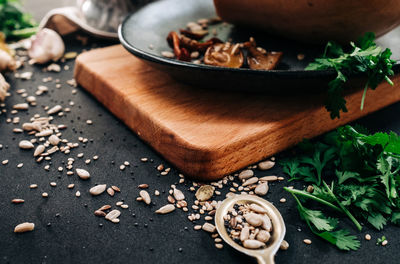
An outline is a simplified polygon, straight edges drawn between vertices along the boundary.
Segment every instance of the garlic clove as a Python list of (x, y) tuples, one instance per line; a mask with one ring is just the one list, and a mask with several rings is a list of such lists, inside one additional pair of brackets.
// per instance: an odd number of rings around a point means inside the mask
[(34, 63), (44, 64), (50, 61), (56, 61), (60, 59), (63, 55), (65, 50), (65, 46), (62, 39), (58, 33), (48, 28), (43, 28), (45, 29), (40, 30), (33, 39), (30, 49), (28, 50), (28, 54)]

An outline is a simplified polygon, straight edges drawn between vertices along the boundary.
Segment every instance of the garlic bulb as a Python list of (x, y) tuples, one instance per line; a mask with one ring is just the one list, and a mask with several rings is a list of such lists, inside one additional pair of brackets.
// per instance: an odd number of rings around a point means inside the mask
[(46, 63), (50, 61), (56, 61), (62, 57), (65, 50), (65, 46), (63, 41), (61, 37), (54, 31), (48, 28), (44, 28), (38, 32), (32, 41), (31, 47), (28, 51), (29, 56), (33, 62), (41, 64)]
[(15, 70), (17, 66), (16, 67), (16, 63), (12, 56), (10, 55), (5, 51), (1, 49), (0, 50), (0, 73), (1, 71), (10, 70)]
[(7, 92), (10, 86), (6, 81), (1, 73), (0, 74), (0, 102), (4, 100), (7, 94)]

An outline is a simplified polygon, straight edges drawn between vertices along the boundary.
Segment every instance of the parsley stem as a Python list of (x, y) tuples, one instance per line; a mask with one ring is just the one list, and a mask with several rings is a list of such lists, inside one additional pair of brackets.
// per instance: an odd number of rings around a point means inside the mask
[(364, 89), (361, 102), (360, 110), (362, 111), (364, 107), (364, 104), (367, 91), (369, 86), (369, 82), (367, 82), (364, 88)]
[(284, 189), (293, 195), (295, 194), (300, 196), (308, 198), (325, 205), (339, 212), (342, 212), (343, 214), (343, 210), (342, 209), (327, 201), (313, 195), (307, 192), (295, 189), (291, 189), (287, 187), (284, 187)]
[(323, 184), (325, 188), (326, 188), (328, 192), (331, 196), (336, 202), (342, 210), (350, 219), (356, 226), (359, 231), (363, 230), (362, 229), (362, 227), (355, 217), (351, 214), (349, 210), (344, 206), (342, 204), (337, 198), (329, 187), (325, 181), (323, 181)]

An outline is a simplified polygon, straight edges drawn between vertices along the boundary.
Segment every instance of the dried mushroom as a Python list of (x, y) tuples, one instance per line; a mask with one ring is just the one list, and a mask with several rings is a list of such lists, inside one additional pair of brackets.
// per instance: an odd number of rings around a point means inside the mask
[(206, 52), (204, 58), (204, 63), (208, 65), (212, 65), (216, 66), (234, 68), (241, 68), (244, 61), (244, 57), (242, 52), (240, 49), (240, 44), (233, 45), (229, 43), (218, 43), (209, 47)]
[(181, 43), (180, 38), (176, 32), (172, 31), (171, 31), (168, 36), (167, 39), (168, 42), (171, 47), (173, 48), (174, 52), (175, 55), (178, 60), (186, 61), (190, 61), (190, 56), (189, 52), (186, 48), (182, 47), (181, 48)]
[(220, 39), (216, 38), (212, 38), (208, 40), (205, 42), (198, 42), (198, 41), (185, 36), (181, 36), (180, 40), (182, 46), (191, 51), (195, 51), (204, 52), (211, 46), (214, 44), (218, 43), (222, 43), (222, 41)]
[(193, 31), (192, 30), (180, 29), (180, 33), (185, 36), (186, 36), (192, 39), (199, 40), (206, 36), (209, 33), (208, 30), (201, 29)]
[(278, 64), (283, 54), (282, 52), (267, 52), (262, 49), (259, 49), (253, 46), (252, 46), (248, 48), (247, 64), (248, 63), (250, 69), (259, 70), (271, 70), (275, 68)]

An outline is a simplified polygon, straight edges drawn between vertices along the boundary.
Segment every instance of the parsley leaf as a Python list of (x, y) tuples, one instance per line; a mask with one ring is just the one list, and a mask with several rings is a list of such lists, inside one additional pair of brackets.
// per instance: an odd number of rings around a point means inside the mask
[(344, 85), (349, 79), (351, 75), (358, 74), (362, 74), (367, 75), (368, 79), (364, 89), (364, 93), (361, 102), (361, 110), (363, 109), (364, 101), (366, 94), (368, 88), (374, 89), (384, 80), (393, 85), (389, 77), (395, 74), (392, 69), (395, 61), (390, 58), (392, 54), (389, 49), (382, 50), (382, 48), (376, 45), (374, 33), (370, 32), (361, 37), (356, 43), (350, 42), (350, 50), (347, 54), (344, 49), (334, 42), (328, 42), (325, 48), (325, 52), (321, 58), (317, 58), (306, 67), (306, 70), (334, 70), (336, 73), (336, 78), (329, 82), (325, 106), (332, 119), (340, 118), (340, 112), (347, 112), (346, 102), (343, 96), (344, 90)]
[[(293, 195), (298, 204), (298, 210), (302, 219), (306, 222), (313, 233), (344, 250), (355, 249), (359, 247), (359, 242), (345, 230), (338, 229), (338, 220), (345, 216), (351, 220), (360, 232), (361, 228), (360, 222), (361, 220), (380, 231), (389, 222), (400, 225), (400, 197), (399, 193), (400, 187), (400, 137), (394, 132), (386, 133), (380, 132), (371, 134), (364, 129), (344, 126), (329, 134), (319, 141), (307, 141), (299, 145), (300, 154), (296, 158), (284, 160), (281, 164), (285, 168), (285, 172), (289, 172), (292, 180), (299, 180), (313, 183), (313, 191), (298, 190), (293, 188), (283, 188)], [(340, 218), (332, 218), (325, 216), (324, 208), (340, 214)], [(311, 203), (320, 205), (317, 210), (307, 208), (301, 203)], [(364, 53), (374, 53), (369, 48)], [(368, 45), (370, 40), (366, 39), (364, 45)], [(326, 182), (330, 182), (329, 186)]]

